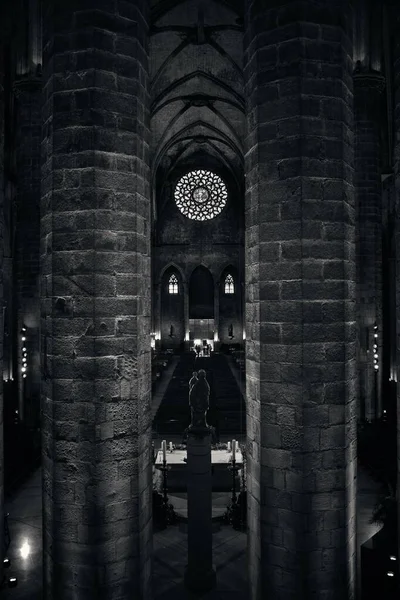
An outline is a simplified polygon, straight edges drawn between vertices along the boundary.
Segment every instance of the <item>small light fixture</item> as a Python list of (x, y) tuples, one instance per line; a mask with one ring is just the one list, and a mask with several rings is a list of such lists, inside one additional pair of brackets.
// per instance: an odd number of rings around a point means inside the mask
[[(397, 559), (397, 557), (393, 555), (392, 555), (389, 557), (391, 561), (396, 561)], [(386, 412), (385, 410), (384, 412)]]
[(394, 577), (394, 572), (390, 571), (388, 571), (387, 574), (387, 576), (392, 577)]
[(24, 336), (23, 335), (21, 339), (23, 339), (21, 340), (25, 342), (26, 341), (26, 337)]
[(26, 540), (21, 547), (20, 550), (20, 554), (23, 559), (25, 559), (29, 556), (31, 552), (31, 548), (28, 542)]
[(24, 373), (25, 373), (27, 369), (26, 368), (24, 365), (21, 369), (21, 372)]
[(18, 582), (16, 577), (10, 577), (8, 580), (8, 585), (11, 589), (11, 587), (16, 587)]
[(379, 370), (379, 366), (376, 364), (375, 363), (374, 367), (376, 371)]
[(3, 559), (3, 564), (4, 568), (9, 568), (10, 566), (10, 562), (9, 557), (8, 559), (7, 557)]

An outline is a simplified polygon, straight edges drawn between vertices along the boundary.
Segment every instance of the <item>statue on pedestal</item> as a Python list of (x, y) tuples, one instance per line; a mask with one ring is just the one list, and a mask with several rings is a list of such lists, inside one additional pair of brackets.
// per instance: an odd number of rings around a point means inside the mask
[(191, 391), (193, 386), (198, 380), (198, 375), (197, 371), (195, 371), (192, 373), (192, 377), (189, 382), (189, 394)]
[(189, 389), (189, 404), (191, 408), (191, 422), (189, 429), (193, 429), (201, 428), (199, 429), (209, 428), (205, 418), (209, 407), (209, 401), (210, 387), (206, 378), (206, 374), (204, 370), (199, 370), (197, 374), (197, 380), (193, 381), (194, 377), (190, 380)]

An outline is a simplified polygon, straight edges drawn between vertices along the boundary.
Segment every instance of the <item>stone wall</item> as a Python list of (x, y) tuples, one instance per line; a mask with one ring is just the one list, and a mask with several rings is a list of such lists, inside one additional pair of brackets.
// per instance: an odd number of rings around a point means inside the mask
[[(218, 283), (219, 299), (219, 340), (224, 344), (239, 344), (243, 342), (244, 305), (244, 299), (243, 295), (244, 285), (243, 279), (239, 275), (239, 271), (233, 268), (228, 267), (221, 275)], [(225, 276), (229, 273), (234, 277), (234, 294), (225, 294)], [(229, 337), (231, 329), (233, 333), (233, 338)]]
[[(40, 78), (27, 77), (14, 82), (16, 137), (16, 178), (17, 176), (15, 257), (14, 264), (14, 291), (13, 295), (15, 304), (18, 336), (17, 340), (18, 350), (17, 357), (20, 418), (31, 424), (38, 421), (40, 406), (40, 353), (39, 349), (40, 293), (39, 285), (40, 263), (40, 184), (41, 180), (40, 159), (42, 92)], [(22, 361), (22, 346), (27, 347), (28, 359), (27, 377), (23, 378), (21, 373)], [(21, 344), (21, 331), (23, 326), (27, 327), (26, 344)]]
[[(160, 302), (161, 284), (160, 277), (170, 265), (175, 265), (181, 276), (183, 287), (183, 293), (187, 295), (185, 323), (188, 319), (189, 303), (188, 296), (191, 276), (196, 267), (203, 265), (210, 271), (214, 281), (214, 300), (215, 326), (222, 333), (218, 320), (226, 310), (222, 302), (222, 313), (220, 306), (220, 286), (224, 271), (228, 265), (232, 265), (238, 275), (237, 280), (238, 287), (243, 281), (243, 241), (244, 227), (239, 194), (228, 174), (223, 178), (227, 183), (229, 194), (226, 206), (219, 215), (209, 221), (195, 221), (184, 216), (177, 207), (173, 195), (176, 182), (185, 171), (185, 169), (171, 177), (171, 181), (157, 199), (158, 213), (153, 250), (154, 295), (153, 299), (154, 313), (154, 329), (159, 329), (161, 307)], [(236, 328), (239, 332), (240, 308), (240, 296), (235, 296), (236, 306), (232, 315), (232, 307), (228, 307), (230, 322), (235, 321)], [(192, 164), (192, 168), (205, 168), (203, 164)]]
[[(185, 339), (185, 313), (184, 308), (185, 302), (184, 293), (185, 295), (184, 286), (180, 274), (177, 270), (172, 267), (164, 272), (160, 286), (161, 298), (161, 325), (160, 330), (162, 343), (163, 347), (174, 348), (180, 349)], [(176, 274), (178, 281), (178, 294), (169, 294), (169, 279), (172, 273)], [(171, 325), (173, 329), (171, 334)]]
[(359, 355), (360, 395), (361, 417), (370, 420), (381, 417), (381, 385), (382, 359), (378, 361), (378, 371), (374, 367), (374, 357), (373, 346), (377, 341), (378, 355), (382, 358), (382, 203), (381, 166), (381, 130), (382, 124), (380, 112), (381, 93), (384, 88), (384, 78), (380, 73), (369, 70), (365, 71), (360, 68), (354, 74), (355, 161), (355, 186), (357, 201), (357, 243), (358, 289)]

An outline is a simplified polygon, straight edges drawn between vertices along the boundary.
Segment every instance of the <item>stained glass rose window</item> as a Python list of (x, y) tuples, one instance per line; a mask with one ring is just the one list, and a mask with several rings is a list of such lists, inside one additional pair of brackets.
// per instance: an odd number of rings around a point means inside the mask
[(192, 171), (184, 175), (178, 182), (175, 189), (175, 201), (180, 211), (188, 218), (200, 221), (209, 220), (220, 214), (226, 204), (228, 195), (227, 188), (222, 179), (216, 174), (210, 171), (200, 169)]

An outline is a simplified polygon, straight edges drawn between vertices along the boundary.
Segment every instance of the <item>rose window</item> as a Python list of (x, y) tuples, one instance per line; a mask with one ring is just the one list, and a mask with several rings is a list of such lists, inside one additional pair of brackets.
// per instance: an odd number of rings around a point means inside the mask
[(181, 178), (178, 182), (175, 189), (175, 201), (182, 214), (191, 219), (200, 221), (209, 220), (220, 214), (226, 204), (228, 195), (226, 186), (222, 179), (216, 174), (210, 171), (202, 170), (196, 170), (188, 173)]

